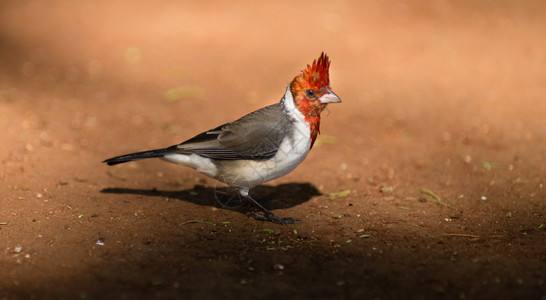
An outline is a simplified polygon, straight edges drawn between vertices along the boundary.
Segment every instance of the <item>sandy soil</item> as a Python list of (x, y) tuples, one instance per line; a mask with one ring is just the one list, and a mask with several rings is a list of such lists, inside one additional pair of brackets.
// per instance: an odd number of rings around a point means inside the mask
[[(0, 13), (0, 299), (202, 298), (445, 299), (546, 299), (546, 193), (544, 188), (546, 167), (546, 6), (543, 1), (450, 1), (304, 2), (158, 1), (147, 3), (108, 1), (2, 1)], [(100, 162), (111, 156), (175, 144), (222, 123), (279, 100), (288, 82), (324, 50), (332, 57), (331, 84), (344, 103), (330, 106), (322, 119), (321, 138), (304, 163), (292, 173), (254, 190), (278, 216), (300, 218), (302, 222), (286, 226), (256, 221), (244, 215), (250, 208), (222, 209), (214, 199), (219, 184), (194, 171), (154, 160), (109, 167)]]

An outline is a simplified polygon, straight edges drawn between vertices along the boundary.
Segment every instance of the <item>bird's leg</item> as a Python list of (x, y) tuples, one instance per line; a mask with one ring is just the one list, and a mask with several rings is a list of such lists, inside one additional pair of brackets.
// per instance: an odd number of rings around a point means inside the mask
[(221, 207), (231, 209), (235, 208), (240, 207), (242, 203), (242, 199), (240, 194), (236, 191), (232, 191), (230, 194), (230, 192), (215, 188), (214, 193), (215, 198), (217, 202)]
[(249, 200), (251, 202), (265, 214), (255, 213), (251, 215), (257, 220), (261, 220), (266, 221), (268, 220), (274, 223), (284, 225), (289, 224), (293, 224), (301, 220), (294, 219), (290, 217), (286, 218), (280, 218), (276, 216), (255, 200), (249, 195), (249, 189), (247, 188), (240, 187), (239, 192), (242, 197)]

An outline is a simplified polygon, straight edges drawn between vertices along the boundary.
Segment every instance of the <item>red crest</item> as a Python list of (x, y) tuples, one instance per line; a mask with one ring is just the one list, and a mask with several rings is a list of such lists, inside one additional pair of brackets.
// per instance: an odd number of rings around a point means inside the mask
[(320, 88), (329, 86), (329, 71), (330, 61), (327, 55), (323, 51), (318, 59), (313, 61), (312, 65), (307, 65), (307, 68), (303, 72), (303, 79), (308, 82), (311, 86)]

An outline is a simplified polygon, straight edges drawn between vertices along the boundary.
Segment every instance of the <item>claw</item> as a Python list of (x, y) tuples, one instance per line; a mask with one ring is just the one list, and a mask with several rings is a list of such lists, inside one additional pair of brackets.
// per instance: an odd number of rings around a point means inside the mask
[(291, 217), (285, 218), (280, 218), (276, 216), (259, 203), (248, 194), (248, 189), (240, 188), (239, 192), (241, 196), (247, 199), (263, 212), (264, 214), (255, 213), (250, 215), (257, 219), (255, 220), (270, 221), (274, 223), (283, 225), (290, 224), (294, 224), (301, 220), (290, 218)]

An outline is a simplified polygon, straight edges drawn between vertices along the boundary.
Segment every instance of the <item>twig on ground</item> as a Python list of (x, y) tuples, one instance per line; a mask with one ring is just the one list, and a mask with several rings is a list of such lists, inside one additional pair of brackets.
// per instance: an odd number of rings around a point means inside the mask
[(441, 198), (436, 194), (430, 190), (426, 189), (422, 188), (424, 189), (421, 189), (421, 193), (427, 194), (428, 195), (434, 198), (435, 201), (431, 201), (431, 202), (450, 208), (456, 208), (451, 205), (441, 201)]

